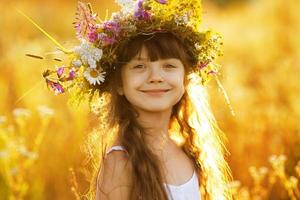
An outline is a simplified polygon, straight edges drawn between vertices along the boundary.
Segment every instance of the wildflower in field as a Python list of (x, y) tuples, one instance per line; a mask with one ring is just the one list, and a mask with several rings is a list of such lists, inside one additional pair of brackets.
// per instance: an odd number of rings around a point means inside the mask
[(289, 178), (290, 186), (291, 188), (296, 189), (298, 185), (298, 179), (296, 177), (292, 176)]
[(19, 171), (20, 170), (16, 167), (14, 167), (10, 169), (10, 174), (12, 175), (16, 175)]
[(285, 172), (284, 173), (285, 168), (284, 164), (285, 166), (286, 157), (285, 155), (275, 156), (277, 155), (272, 155), (271, 157), (270, 155), (269, 162), (271, 163), (272, 167), (276, 173), (280, 176), (284, 176)]
[(42, 118), (44, 117), (53, 116), (54, 114), (54, 113), (53, 109), (50, 108), (46, 106), (42, 105), (41, 105), (37, 107), (37, 109), (39, 113)]
[(20, 147), (19, 145), (17, 149), (21, 155), (30, 159), (36, 159), (37, 157), (37, 153), (29, 151), (26, 146), (22, 145)]
[(6, 123), (7, 119), (5, 116), (0, 116), (0, 124), (2, 124)]
[(233, 194), (237, 194), (239, 189), (241, 186), (241, 182), (237, 180), (233, 181), (232, 181), (227, 184), (227, 187), (231, 189), (229, 190), (231, 190)]
[(265, 178), (268, 172), (268, 169), (266, 167), (262, 167), (257, 169), (256, 167), (252, 166), (249, 168), (249, 172), (251, 176), (253, 179), (254, 183), (256, 187), (260, 187), (260, 185)]
[(30, 116), (31, 114), (31, 113), (28, 109), (22, 108), (17, 108), (13, 110), (13, 115), (16, 117), (24, 117), (26, 118)]
[(0, 151), (0, 160), (2, 158), (6, 158), (8, 156), (8, 152), (6, 151)]

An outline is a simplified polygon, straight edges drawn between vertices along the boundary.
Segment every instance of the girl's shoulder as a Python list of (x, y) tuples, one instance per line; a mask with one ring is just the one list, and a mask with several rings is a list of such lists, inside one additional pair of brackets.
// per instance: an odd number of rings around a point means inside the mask
[(130, 167), (130, 163), (128, 158), (126, 149), (122, 146), (121, 147), (120, 143), (115, 142), (113, 146), (109, 149), (106, 152), (106, 154), (104, 160), (104, 167), (106, 167), (109, 169), (115, 168), (115, 170), (122, 169), (123, 171), (123, 167), (125, 169), (129, 169)]
[[(105, 170), (110, 171), (116, 175), (119, 173), (117, 172), (124, 172), (124, 170), (128, 171), (131, 167), (128, 156), (127, 157), (126, 150), (121, 146), (114, 146), (108, 150), (104, 159), (103, 164)], [(121, 176), (121, 173), (120, 174)]]
[(105, 199), (109, 197), (111, 199), (117, 199), (118, 196), (114, 196), (123, 193), (122, 195), (128, 195), (131, 187), (131, 174), (132, 169), (131, 165), (127, 156), (125, 156), (124, 152), (120, 146), (116, 147), (110, 149), (107, 153), (103, 161), (101, 170), (98, 175), (97, 184), (97, 196), (103, 197), (99, 199)]

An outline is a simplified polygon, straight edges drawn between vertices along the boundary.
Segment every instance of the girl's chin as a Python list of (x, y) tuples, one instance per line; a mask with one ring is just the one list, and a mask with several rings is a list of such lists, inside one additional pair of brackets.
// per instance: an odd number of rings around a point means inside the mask
[(166, 112), (172, 110), (173, 105), (172, 107), (172, 105), (167, 106), (166, 104), (166, 106), (158, 105), (148, 105), (146, 106), (134, 106), (138, 109), (136, 110), (140, 110), (144, 112), (154, 113), (161, 112)]

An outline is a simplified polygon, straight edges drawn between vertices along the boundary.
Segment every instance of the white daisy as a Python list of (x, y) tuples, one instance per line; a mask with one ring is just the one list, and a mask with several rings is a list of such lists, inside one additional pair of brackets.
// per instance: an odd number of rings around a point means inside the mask
[(89, 44), (86, 40), (82, 39), (81, 41), (81, 45), (76, 47), (74, 51), (80, 56), (81, 60), (84, 64), (88, 64), (90, 68), (96, 69), (96, 62), (100, 60), (102, 57), (103, 53), (102, 49), (97, 48)]
[(104, 71), (101, 69), (100, 70), (91, 68), (87, 68), (84, 73), (84, 76), (86, 79), (90, 84), (94, 85), (98, 84), (99, 86), (103, 81), (104, 83), (105, 78), (105, 76), (104, 78), (106, 72), (102, 72)]

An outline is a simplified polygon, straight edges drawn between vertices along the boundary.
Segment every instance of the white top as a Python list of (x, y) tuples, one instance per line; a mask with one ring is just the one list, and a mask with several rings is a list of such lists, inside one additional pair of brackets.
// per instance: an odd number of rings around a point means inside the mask
[[(201, 200), (200, 192), (197, 174), (195, 170), (192, 176), (187, 182), (180, 185), (173, 185), (164, 183), (168, 196), (170, 200)], [(114, 150), (121, 150), (126, 151), (123, 146), (114, 146), (105, 153), (107, 154)]]

